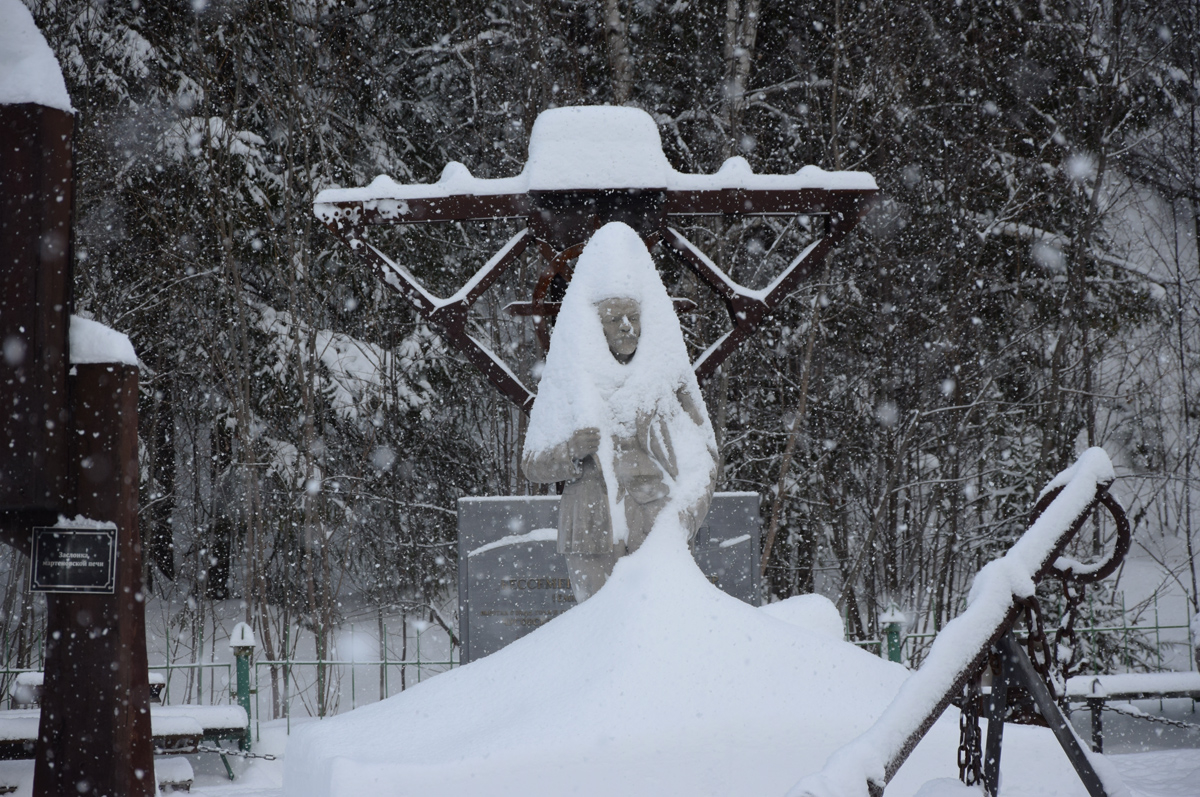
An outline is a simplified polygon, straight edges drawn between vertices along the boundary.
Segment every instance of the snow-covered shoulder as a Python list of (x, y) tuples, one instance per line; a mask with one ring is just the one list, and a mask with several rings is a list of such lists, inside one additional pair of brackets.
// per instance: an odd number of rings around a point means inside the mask
[(127, 336), (95, 321), (72, 315), (69, 334), (70, 350), (70, 361), (71, 365), (110, 363), (124, 364), (137, 367), (138, 363), (136, 352)]
[(34, 103), (68, 112), (73, 112), (59, 63), (42, 34), (38, 29), (28, 8), (19, 0), (0, 0), (0, 105)]

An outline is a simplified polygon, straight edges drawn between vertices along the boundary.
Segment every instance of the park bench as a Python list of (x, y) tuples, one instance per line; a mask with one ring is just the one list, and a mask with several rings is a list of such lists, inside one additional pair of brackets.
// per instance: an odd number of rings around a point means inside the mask
[[(190, 789), (193, 771), (185, 758), (172, 760), (161, 757), (201, 752), (217, 752), (217, 743), (228, 740), (241, 742), (250, 724), (246, 711), (239, 705), (187, 705), (165, 706), (158, 703), (165, 680), (152, 674), (151, 734), (156, 760), (156, 773), (160, 786), (186, 791)], [(40, 719), (40, 710), (37, 706), (42, 687), (40, 672), (20, 673), (9, 693), (13, 702), (24, 707), (0, 711), (0, 760), (20, 760), (33, 758)], [(17, 787), (0, 781), (0, 795), (11, 793)], [(235, 777), (225, 753), (219, 752), (230, 779)]]
[(1085, 703), (1091, 714), (1092, 745), (1095, 752), (1103, 752), (1103, 726), (1102, 713), (1107, 702), (1149, 699), (1189, 698), (1194, 701), (1200, 699), (1200, 672), (1162, 672), (1107, 675), (1082, 675), (1067, 679), (1065, 695), (1069, 703)]
[[(44, 679), (44, 673), (37, 671), (25, 671), (17, 674), (9, 689), (10, 703), (10, 708), (15, 709), (36, 707), (40, 705)], [(162, 673), (152, 672), (148, 674), (150, 694), (150, 702), (161, 704), (163, 694), (166, 684), (166, 679)]]

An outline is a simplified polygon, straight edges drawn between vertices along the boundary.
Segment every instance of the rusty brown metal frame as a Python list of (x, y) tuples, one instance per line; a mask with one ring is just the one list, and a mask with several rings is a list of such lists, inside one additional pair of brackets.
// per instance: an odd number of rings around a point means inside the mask
[[(632, 189), (548, 191), (497, 195), (463, 195), (401, 199), (402, 213), (383, 212), (371, 201), (329, 203), (334, 212), (321, 215), (326, 226), (379, 273), (387, 283), (429, 321), (441, 328), (448, 342), (481, 371), (491, 384), (525, 413), (531, 409), (535, 395), (494, 352), (468, 332), (469, 309), (534, 242), (549, 266), (531, 302), (509, 305), (512, 315), (534, 316), (542, 346), (548, 345), (545, 319), (556, 314), (557, 305), (547, 288), (555, 274), (569, 280), (569, 262), (598, 227), (611, 221), (624, 221), (640, 233), (649, 248), (659, 241), (723, 301), (733, 327), (712, 344), (692, 364), (701, 383), (712, 377), (718, 368), (849, 233), (864, 215), (876, 190), (807, 188), (792, 190), (717, 189), (688, 191)], [(384, 225), (524, 218), (527, 224), (453, 295), (445, 299), (432, 295), (410, 272), (367, 241), (370, 227)], [(808, 247), (763, 290), (751, 290), (736, 282), (669, 223), (672, 218), (709, 215), (726, 217), (824, 215), (825, 235)]]
[[(867, 783), (871, 797), (882, 797), (884, 785), (892, 779), (924, 736), (970, 681), (980, 679), (994, 651), (1009, 659), (1005, 665), (1023, 671), (1018, 680), (1029, 692), (1091, 797), (1106, 797), (1106, 792), (1097, 774), (1069, 728), (1069, 723), (1055, 703), (1053, 696), (1037, 674), (1030, 672), (1029, 660), (1023, 652), (1011, 649), (1013, 627), (1022, 613), (1022, 604), (1014, 600), (994, 628), (988, 642), (976, 650), (971, 660), (957, 672), (938, 701), (921, 716), (913, 716), (904, 741), (885, 764), (883, 783)], [(1116, 571), (1130, 548), (1131, 529), (1123, 508), (1109, 492), (1110, 483), (1102, 483), (1097, 486), (1095, 497), (1060, 533), (1044, 554), (1033, 579), (1036, 584), (1046, 578), (1057, 578), (1078, 583), (1092, 583), (1107, 577)], [(1102, 506), (1115, 521), (1116, 533), (1113, 549), (1103, 562), (1083, 573), (1060, 567), (1056, 562), (1084, 526), (1094, 510)], [(984, 788), (988, 797), (998, 795), (1001, 731), (992, 734), (993, 725), (989, 725), (989, 742), (984, 763), (995, 760), (994, 766), (986, 766)], [(1064, 490), (1061, 485), (1042, 496), (1030, 514), (1029, 528), (1054, 502)], [(989, 711), (987, 715), (994, 719), (1002, 715), (1005, 705), (997, 705), (998, 712)]]

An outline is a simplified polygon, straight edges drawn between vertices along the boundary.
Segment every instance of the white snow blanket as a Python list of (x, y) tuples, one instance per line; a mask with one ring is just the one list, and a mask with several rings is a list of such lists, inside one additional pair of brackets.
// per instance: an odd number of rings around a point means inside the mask
[(1134, 673), (1110, 675), (1082, 675), (1069, 678), (1066, 685), (1066, 693), (1069, 698), (1110, 697), (1119, 698), (1124, 695), (1193, 695), (1200, 696), (1200, 672), (1160, 672), (1156, 673)]
[[(835, 749), (867, 729), (891, 700), (910, 672), (829, 635), (786, 622), (724, 594), (706, 580), (688, 552), (683, 534), (659, 527), (637, 552), (619, 561), (610, 580), (594, 597), (495, 654), (425, 682), (393, 698), (300, 728), (287, 746), (283, 791), (289, 797), (390, 797), (437, 794), (505, 796), (613, 795), (781, 795), (802, 776), (816, 772)], [(1005, 797), (1086, 794), (1048, 730), (1012, 726), (1005, 731)], [(890, 797), (908, 797), (929, 779), (956, 777), (957, 716), (948, 716), (935, 727), (886, 791)]]
[(151, 706), (152, 731), (154, 735), (186, 735), (197, 729), (201, 732), (246, 728), (249, 724), (246, 712), (240, 705), (198, 705), (186, 704), (174, 706)]
[(35, 23), (27, 7), (19, 0), (0, 0), (0, 104), (16, 104), (33, 103), (69, 112), (73, 112), (59, 63)]

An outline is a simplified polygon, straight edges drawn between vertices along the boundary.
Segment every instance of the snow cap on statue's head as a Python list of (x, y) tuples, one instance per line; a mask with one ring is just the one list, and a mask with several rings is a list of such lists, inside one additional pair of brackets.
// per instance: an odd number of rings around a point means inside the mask
[(633, 229), (621, 222), (614, 222), (606, 225), (596, 232), (581, 254), (574, 271), (576, 275), (583, 273), (588, 302), (596, 304), (608, 299), (621, 298), (636, 299), (640, 304), (644, 290), (644, 284), (651, 274), (658, 281), (652, 258), (642, 240)]
[[(667, 390), (676, 391), (691, 375), (690, 365), (675, 310), (644, 242), (632, 228), (621, 222), (610, 222), (595, 233), (582, 251), (561, 305), (547, 360), (547, 370), (558, 371), (565, 357), (576, 374), (586, 373), (585, 381), (590, 382), (607, 401), (617, 392), (623, 394), (613, 410), (617, 419), (626, 420), (638, 409), (650, 407)], [(609, 351), (600, 321), (598, 305), (607, 299), (632, 299), (640, 305), (641, 329), (637, 352), (626, 366), (619, 363)]]
[[(592, 426), (610, 430), (631, 423), (639, 412), (647, 411), (682, 387), (696, 384), (674, 308), (644, 242), (627, 224), (612, 221), (595, 233), (582, 252), (562, 301), (530, 421), (526, 445), (535, 451), (565, 442), (576, 429)], [(628, 364), (620, 364), (610, 352), (599, 317), (598, 303), (615, 298), (633, 299), (640, 305), (641, 329), (637, 351)]]

